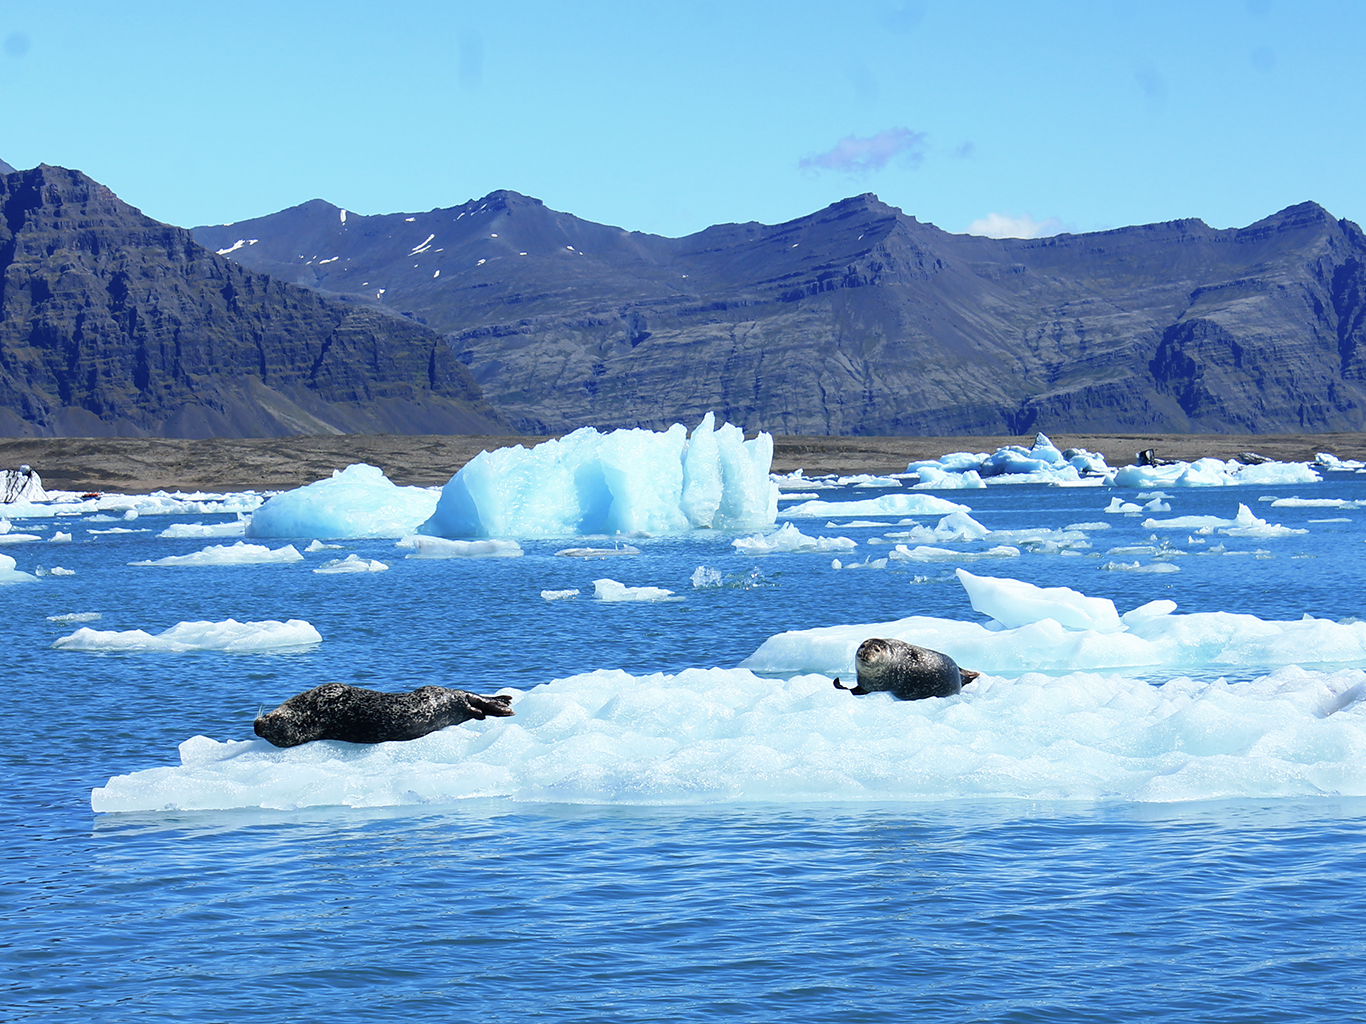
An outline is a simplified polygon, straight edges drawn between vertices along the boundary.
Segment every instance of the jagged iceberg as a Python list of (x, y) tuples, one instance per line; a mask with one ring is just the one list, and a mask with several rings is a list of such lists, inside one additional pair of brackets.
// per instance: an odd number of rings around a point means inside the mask
[(1112, 472), (1101, 454), (1078, 448), (1060, 451), (1045, 434), (1039, 433), (1030, 449), (1017, 445), (1002, 446), (992, 454), (959, 452), (947, 454), (936, 460), (923, 460), (910, 463), (906, 472), (919, 475), (919, 483), (915, 486), (927, 489), (949, 489), (984, 486), (986, 480), (997, 482), (1048, 483), (1058, 485), (1078, 485), (1084, 482), (1101, 483)]
[(445, 485), (432, 516), (417, 529), (419, 533), (445, 537), (545, 537), (612, 534), (672, 534), (706, 528), (749, 529), (772, 525), (777, 516), (778, 485), (769, 478), (773, 440), (766, 432), (747, 442), (739, 428), (729, 424), (714, 429), (714, 416), (709, 412), (689, 437), (680, 423), (662, 432), (626, 428), (603, 434), (588, 426), (527, 449), (519, 445), (477, 455)]
[(246, 529), (246, 535), (258, 538), (399, 538), (414, 533), (419, 525), (431, 515), (437, 503), (437, 492), (427, 488), (394, 485), (377, 466), (354, 464), (343, 470), (334, 471), (331, 477), (273, 496), (255, 511)]

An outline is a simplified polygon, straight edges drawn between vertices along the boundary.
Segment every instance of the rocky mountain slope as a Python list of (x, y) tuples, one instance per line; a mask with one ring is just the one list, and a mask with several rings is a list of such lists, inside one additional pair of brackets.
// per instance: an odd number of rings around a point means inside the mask
[(79, 436), (256, 437), (349, 432), (433, 433), (442, 432), (505, 433), (508, 427), (484, 401), (477, 386), (440, 335), (375, 303), (337, 301), (245, 268), (203, 249), (186, 230), (153, 221), (80, 172), (46, 165), (0, 177), (0, 432), (15, 436)]
[(326, 293), (351, 296), (410, 314), (445, 334), (490, 401), (520, 432), (559, 432), (582, 424), (658, 426), (697, 419), (709, 409), (739, 425), (786, 434), (1024, 434), (1037, 430), (1105, 432), (1304, 432), (1361, 429), (1366, 418), (1366, 241), (1359, 227), (1306, 202), (1244, 228), (1215, 230), (1197, 219), (1030, 240), (951, 235), (864, 194), (785, 225), (723, 224), (677, 240), (625, 231), (550, 210), (534, 199), (502, 190), (460, 206), (426, 213), (360, 216), (318, 200), (253, 221), (193, 229), (198, 241), (247, 267)]

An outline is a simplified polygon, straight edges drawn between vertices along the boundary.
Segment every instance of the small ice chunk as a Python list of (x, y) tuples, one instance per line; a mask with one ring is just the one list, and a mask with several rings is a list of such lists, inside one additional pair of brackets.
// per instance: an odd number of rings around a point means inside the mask
[(1041, 587), (1021, 581), (977, 576), (959, 567), (956, 574), (967, 593), (974, 609), (993, 618), (1009, 629), (1052, 618), (1065, 628), (1103, 632), (1117, 632), (1124, 628), (1113, 602), (1105, 598), (1093, 598), (1067, 587)]
[(811, 537), (801, 533), (792, 523), (786, 523), (775, 532), (769, 535), (759, 534), (734, 539), (731, 545), (741, 552), (755, 555), (782, 552), (821, 552), (851, 550), (858, 546), (854, 540), (843, 537)]
[(605, 602), (643, 602), (681, 600), (673, 595), (673, 591), (651, 586), (630, 587), (611, 579), (594, 580), (595, 598)]
[(574, 588), (573, 589), (553, 590), (542, 590), (539, 595), (546, 601), (568, 600), (577, 597), (580, 593), (580, 589)]
[(420, 535), (410, 535), (397, 542), (395, 547), (416, 549), (406, 558), (435, 559), (460, 558), (509, 558), (522, 556), (525, 552), (516, 541), (499, 539), (465, 541)]
[(377, 560), (362, 559), (353, 553), (342, 559), (332, 559), (313, 569), (313, 573), (326, 574), (339, 574), (377, 572), (387, 570), (390, 566)]
[(557, 556), (581, 558), (587, 559), (620, 556), (630, 556), (639, 554), (641, 550), (631, 545), (615, 545), (611, 548), (603, 547), (572, 547), (559, 550), (553, 553)]

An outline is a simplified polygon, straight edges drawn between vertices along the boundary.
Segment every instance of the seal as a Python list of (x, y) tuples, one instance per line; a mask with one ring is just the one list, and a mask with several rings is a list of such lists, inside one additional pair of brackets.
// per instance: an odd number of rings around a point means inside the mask
[(881, 691), (889, 692), (898, 699), (909, 700), (948, 696), (959, 693), (963, 685), (978, 677), (980, 673), (960, 668), (952, 658), (942, 653), (894, 639), (869, 638), (860, 645), (856, 654), (857, 686), (845, 687), (837, 676), (834, 680), (835, 687), (858, 695)]
[(404, 693), (386, 693), (339, 683), (327, 683), (294, 696), (273, 711), (258, 716), (254, 722), (254, 733), (278, 747), (291, 747), (323, 738), (356, 743), (375, 743), (398, 740), (410, 740), (467, 720), (512, 715), (510, 696), (484, 696), (461, 690), (429, 685)]

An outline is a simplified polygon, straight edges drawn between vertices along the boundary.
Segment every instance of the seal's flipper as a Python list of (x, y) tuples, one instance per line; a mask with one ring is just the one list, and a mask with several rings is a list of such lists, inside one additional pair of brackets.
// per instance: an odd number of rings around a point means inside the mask
[(835, 677), (833, 680), (833, 684), (836, 689), (851, 691), (856, 688), (843, 685), (839, 677)]
[(972, 670), (964, 669), (960, 668), (961, 680), (963, 685), (970, 683), (980, 676), (980, 672)]

